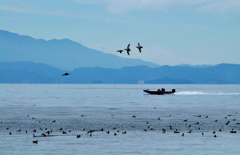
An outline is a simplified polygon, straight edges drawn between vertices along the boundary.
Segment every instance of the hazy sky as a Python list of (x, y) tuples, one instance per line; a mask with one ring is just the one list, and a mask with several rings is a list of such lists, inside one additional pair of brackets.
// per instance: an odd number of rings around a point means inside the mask
[[(23, 35), (27, 35), (37, 39), (41, 38), (46, 40), (67, 38), (80, 43), (88, 47), (107, 53), (115, 54), (123, 57), (136, 58), (153, 62), (163, 65), (191, 64), (196, 65), (206, 64), (233, 63), (240, 64), (240, 0), (0, 0), (0, 29), (5, 30)], [(125, 52), (120, 55), (117, 50), (125, 48), (130, 42), (132, 51), (130, 56)], [(138, 41), (143, 47), (141, 55), (136, 48)]]

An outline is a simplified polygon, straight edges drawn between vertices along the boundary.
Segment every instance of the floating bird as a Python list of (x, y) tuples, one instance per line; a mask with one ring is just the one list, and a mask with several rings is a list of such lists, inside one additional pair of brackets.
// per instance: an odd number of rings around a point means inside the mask
[(230, 133), (237, 133), (237, 131), (233, 131), (235, 130), (233, 128), (231, 132), (230, 130)]
[(45, 136), (49, 136), (47, 134), (43, 133), (42, 132), (42, 136), (47, 137)]
[(123, 50), (119, 50), (116, 52), (119, 52), (120, 54), (125, 51)]
[(34, 141), (32, 142), (36, 144), (38, 143), (38, 140)]
[(129, 51), (130, 52), (131, 51), (130, 46), (130, 44), (128, 44), (127, 49), (123, 49), (126, 50), (128, 55), (130, 55)]
[(62, 74), (62, 76), (67, 76), (71, 74), (72, 73), (66, 73)]
[(136, 45), (136, 48), (138, 48), (140, 53), (141, 53), (141, 48), (143, 48), (142, 45), (141, 47), (139, 42), (137, 47)]

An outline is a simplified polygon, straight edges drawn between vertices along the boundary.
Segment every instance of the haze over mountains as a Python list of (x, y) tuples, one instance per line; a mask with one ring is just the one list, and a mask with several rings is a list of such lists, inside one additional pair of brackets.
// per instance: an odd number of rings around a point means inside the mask
[(91, 83), (114, 84), (136, 84), (140, 83), (153, 84), (240, 84), (240, 65), (230, 64), (221, 64), (214, 66), (202, 68), (174, 66), (163, 66), (155, 68), (152, 68), (145, 66), (125, 67), (120, 69), (100, 68), (89, 68), (83, 67), (73, 70), (69, 76), (62, 76), (66, 71), (52, 67), (48, 65), (40, 63), (26, 62), (0, 62), (0, 83), (86, 83), (91, 84)]
[[(153, 63), (135, 59), (128, 59), (119, 57), (115, 55), (107, 54), (86, 47), (82, 45), (67, 39), (46, 41), (41, 39), (34, 39), (27, 36), (23, 36), (5, 31), (0, 31), (0, 83), (92, 83), (115, 84), (136, 84), (140, 83), (153, 84), (240, 84), (240, 65), (234, 64), (205, 65), (195, 66), (188, 65), (170, 66), (160, 66)], [(62, 74), (69, 71), (72, 72), (70, 76), (63, 77)]]
[(0, 30), (0, 62), (4, 62), (31, 61), (37, 63), (42, 63), (61, 69), (70, 71), (76, 68), (83, 67), (91, 67), (114, 68), (120, 68), (128, 66), (134, 66), (143, 65), (151, 67), (158, 67), (159, 65), (149, 62), (144, 61), (137, 59), (124, 58), (116, 56), (117, 55), (108, 54), (92, 49), (90, 49), (76, 42), (74, 42), (68, 39), (56, 40), (55, 39), (47, 41), (42, 39), (35, 39), (31, 37), (27, 36), (22, 36), (15, 33), (11, 33), (7, 31)]

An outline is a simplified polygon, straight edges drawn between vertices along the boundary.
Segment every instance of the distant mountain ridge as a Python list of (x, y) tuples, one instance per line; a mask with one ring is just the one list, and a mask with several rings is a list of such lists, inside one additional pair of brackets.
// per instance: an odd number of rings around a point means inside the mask
[(240, 65), (234, 64), (221, 64), (209, 67), (201, 68), (188, 67), (170, 66), (163, 66), (156, 68), (151, 68), (146, 66), (124, 67), (120, 69), (102, 68), (97, 67), (93, 68), (82, 67), (73, 70), (69, 76), (62, 76), (63, 73), (67, 72), (67, 71), (55, 68), (48, 65), (42, 63), (24, 62), (0, 62), (0, 83), (84, 83), (92, 84), (90, 83), (116, 84), (136, 84), (140, 83), (153, 84), (240, 84)]
[(0, 30), (0, 62), (8, 62), (29, 61), (37, 63), (43, 63), (57, 68), (71, 71), (76, 68), (83, 67), (91, 67), (114, 68), (121, 68), (127, 66), (132, 66), (145, 65), (151, 67), (159, 67), (159, 65), (141, 60), (137, 59), (123, 58), (112, 54), (108, 54), (92, 49), (90, 49), (76, 42), (72, 41), (68, 39), (57, 40), (55, 39), (47, 41), (42, 39), (35, 39), (31, 37), (27, 36), (23, 36), (13, 33), (6, 31)]

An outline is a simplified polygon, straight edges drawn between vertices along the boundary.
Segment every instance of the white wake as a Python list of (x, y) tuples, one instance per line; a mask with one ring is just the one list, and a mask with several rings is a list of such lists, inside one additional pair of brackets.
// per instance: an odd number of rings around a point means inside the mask
[(180, 92), (177, 92), (174, 94), (179, 95), (240, 95), (240, 93), (231, 93), (217, 92), (208, 92), (194, 91), (184, 91)]

